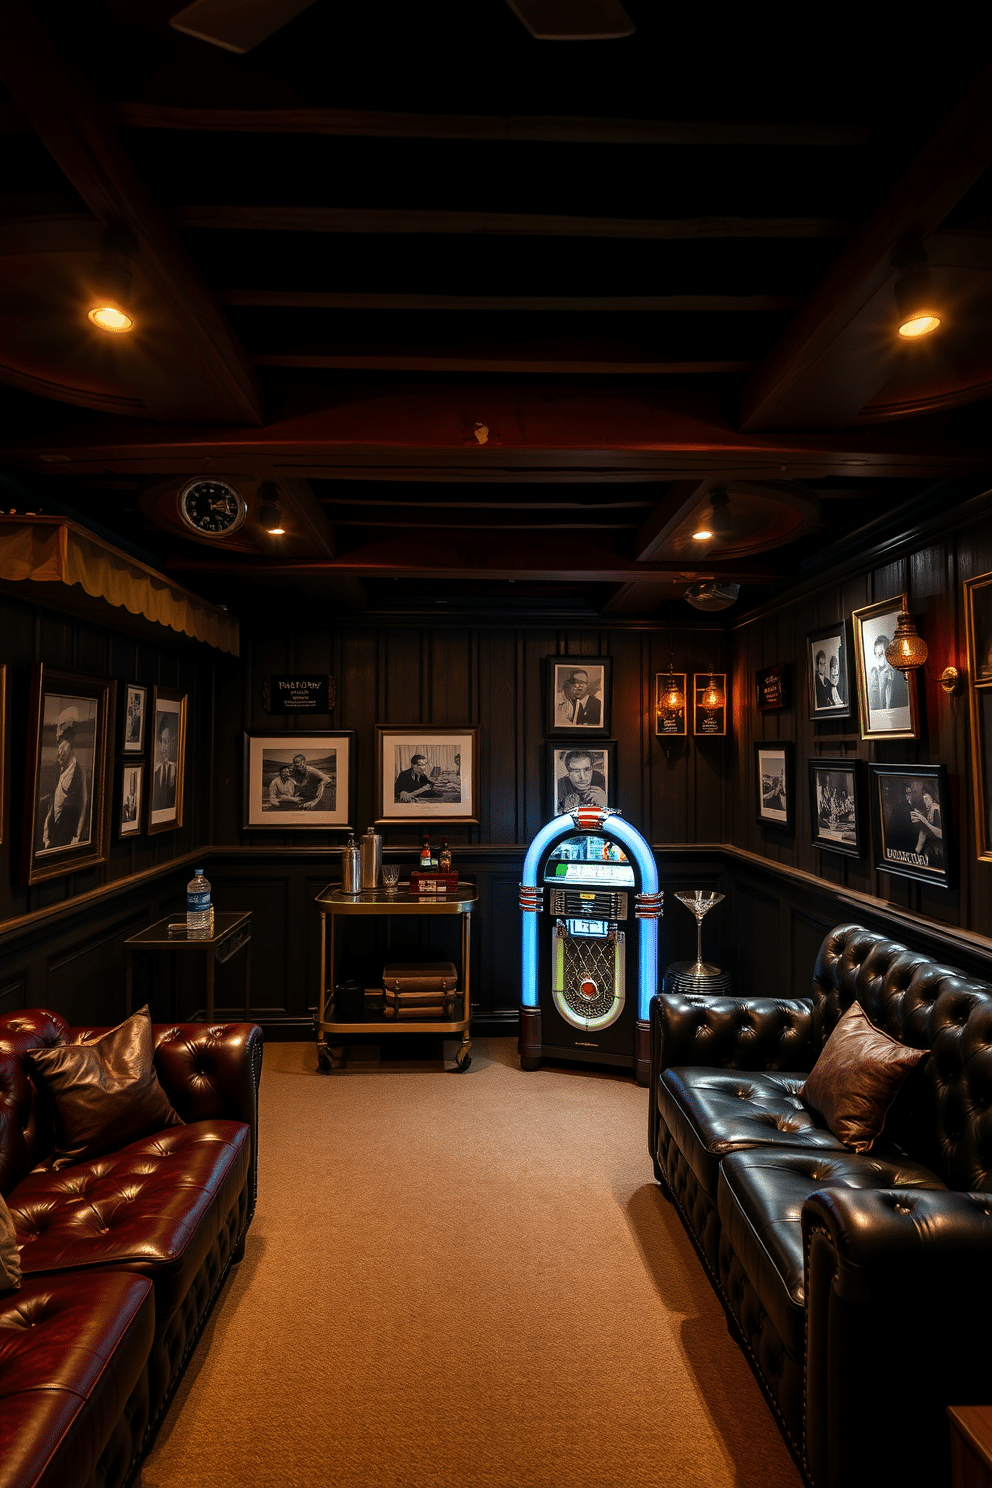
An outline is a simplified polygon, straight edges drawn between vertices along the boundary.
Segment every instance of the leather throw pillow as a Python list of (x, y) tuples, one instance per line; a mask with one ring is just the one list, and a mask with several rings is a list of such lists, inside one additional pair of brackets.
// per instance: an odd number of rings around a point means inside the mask
[(800, 1093), (801, 1098), (823, 1117), (829, 1129), (848, 1147), (857, 1152), (868, 1152), (881, 1132), (887, 1114), (906, 1077), (930, 1051), (908, 1047), (875, 1027), (855, 1001), (836, 1023)]
[(114, 1150), (149, 1133), (182, 1123), (161, 1086), (153, 1063), (154, 1047), (149, 1009), (146, 1005), (118, 1026), (88, 1042), (33, 1049), (25, 1055), (30, 1071), (53, 1102), (57, 1148), (56, 1167)]
[(18, 1288), (21, 1282), (21, 1266), (13, 1220), (4, 1198), (0, 1195), (0, 1294)]

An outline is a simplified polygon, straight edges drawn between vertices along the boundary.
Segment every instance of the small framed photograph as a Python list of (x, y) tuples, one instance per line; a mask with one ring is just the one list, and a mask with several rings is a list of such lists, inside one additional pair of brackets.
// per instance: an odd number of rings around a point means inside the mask
[(246, 734), (244, 769), (244, 824), (246, 828), (301, 829), (349, 828), (355, 748), (353, 732), (333, 733), (310, 732), (295, 734)]
[(125, 697), (122, 754), (143, 754), (145, 746), (145, 729), (147, 702), (147, 689), (143, 686), (127, 682), (125, 686)]
[(713, 672), (693, 674), (693, 733), (698, 736), (724, 736), (727, 730), (726, 674)]
[(613, 804), (616, 741), (598, 741), (594, 744), (574, 743), (568, 746), (556, 745), (549, 746), (551, 784), (550, 815), (572, 814), (581, 807), (605, 807)]
[(856, 858), (862, 858), (865, 852), (860, 767), (858, 759), (836, 759), (817, 758), (809, 760), (809, 775), (811, 840), (814, 847)]
[(407, 823), (419, 820), (442, 822), (477, 822), (479, 732), (477, 728), (420, 727), (405, 729), (378, 726), (377, 731), (377, 795), (380, 811), (377, 821), (381, 823)]
[(809, 716), (812, 720), (832, 718), (847, 719), (853, 715), (850, 660), (849, 628), (845, 620), (841, 620), (832, 625), (820, 628), (807, 634), (807, 664)]
[(108, 858), (113, 758), (109, 732), (114, 725), (115, 682), (106, 679), (60, 672), (36, 663), (31, 680), (23, 862), (23, 877), (29, 885), (103, 862)]
[(992, 573), (986, 573), (965, 581), (963, 587), (964, 591), (968, 653), (969, 675), (976, 686), (992, 685)]
[(862, 739), (883, 738), (916, 738), (918, 733), (916, 680), (914, 674), (906, 674), (892, 667), (885, 659), (885, 650), (894, 635), (899, 614), (908, 608), (907, 596), (903, 594), (852, 612), (861, 733)]
[(153, 691), (151, 728), (153, 753), (150, 787), (147, 832), (153, 834), (174, 830), (183, 824), (188, 694), (171, 689), (156, 686)]
[(794, 745), (790, 742), (755, 742), (755, 754), (757, 819), (761, 823), (791, 829), (793, 824), (794, 766)]
[(664, 672), (655, 675), (655, 709), (656, 735), (667, 737), (687, 737), (687, 710), (686, 697), (687, 673)]
[(145, 765), (125, 762), (122, 768), (120, 810), (118, 825), (118, 837), (123, 838), (139, 834), (141, 829), (144, 794)]
[(956, 860), (952, 849), (948, 774), (946, 765), (887, 765), (870, 763), (874, 861), (875, 869), (945, 888), (954, 887)]
[(788, 707), (791, 702), (791, 669), (787, 664), (777, 663), (771, 666), (758, 670), (756, 674), (756, 702), (759, 711), (776, 711)]
[(547, 658), (548, 719), (547, 732), (549, 736), (581, 733), (605, 735), (609, 732), (611, 657), (570, 657), (552, 656)]

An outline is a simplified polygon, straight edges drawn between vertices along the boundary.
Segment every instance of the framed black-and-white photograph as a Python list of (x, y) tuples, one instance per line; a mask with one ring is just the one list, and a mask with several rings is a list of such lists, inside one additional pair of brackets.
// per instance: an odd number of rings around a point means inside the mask
[(28, 885), (104, 862), (108, 855), (113, 758), (109, 734), (114, 722), (115, 683), (108, 679), (59, 672), (37, 663), (32, 671), (29, 711), (29, 739), (25, 807), (23, 876)]
[(687, 673), (664, 672), (655, 675), (655, 707), (656, 735), (666, 737), (685, 737), (687, 733), (687, 696), (686, 691)]
[(857, 759), (838, 759), (817, 758), (809, 760), (809, 775), (811, 840), (814, 847), (856, 858), (862, 858), (865, 852), (863, 808), (861, 788), (860, 763)]
[(570, 657), (552, 656), (547, 658), (548, 719), (547, 732), (549, 736), (573, 734), (591, 734), (606, 735), (609, 731), (611, 657)]
[(759, 711), (777, 711), (788, 707), (791, 702), (791, 669), (788, 664), (778, 663), (761, 669), (756, 672), (756, 703)]
[(850, 658), (849, 628), (845, 620), (841, 620), (833, 624), (807, 633), (807, 665), (809, 717), (814, 720), (833, 718), (846, 719), (853, 715)]
[(377, 731), (377, 798), (379, 805), (379, 823), (406, 823), (419, 820), (443, 822), (475, 822), (477, 809), (479, 731), (475, 728), (420, 727), (403, 729), (378, 726)]
[(598, 741), (590, 744), (576, 743), (567, 746), (555, 745), (549, 746), (551, 789), (549, 805), (551, 815), (570, 814), (582, 807), (606, 807), (614, 804), (613, 796), (615, 777), (615, 741)]
[(145, 763), (140, 764), (125, 762), (122, 767), (121, 776), (120, 814), (118, 821), (118, 835), (122, 838), (140, 834), (144, 799)]
[(861, 738), (917, 738), (917, 687), (915, 673), (904, 673), (891, 666), (885, 657), (885, 649), (894, 636), (899, 613), (908, 608), (907, 596), (903, 594), (854, 611), (851, 618), (853, 622)]
[(979, 860), (992, 861), (992, 686), (972, 686), (971, 694), (972, 779), (975, 815), (976, 853)]
[(0, 663), (0, 843), (4, 838), (5, 823), (4, 812), (4, 804), (6, 799), (5, 784), (6, 730), (6, 664)]
[(758, 822), (789, 829), (793, 826), (794, 768), (794, 745), (790, 742), (756, 742), (755, 746), (756, 812)]
[(694, 673), (693, 684), (693, 731), (696, 736), (725, 736), (727, 731), (727, 698), (725, 673)]
[(870, 763), (874, 867), (885, 872), (947, 888), (954, 887), (956, 863), (952, 834), (947, 769), (945, 765), (887, 765)]
[(992, 573), (985, 573), (965, 581), (963, 586), (965, 603), (969, 676), (975, 685), (992, 685)]
[(310, 732), (293, 734), (245, 734), (244, 825), (249, 828), (298, 829), (349, 828), (355, 748), (353, 732), (329, 733)]
[(182, 826), (186, 762), (187, 694), (173, 689), (156, 686), (153, 690), (151, 715), (152, 753), (147, 831), (152, 834), (173, 830)]
[(145, 746), (145, 729), (147, 705), (147, 688), (130, 682), (125, 685), (125, 699), (122, 750), (123, 754), (143, 754)]

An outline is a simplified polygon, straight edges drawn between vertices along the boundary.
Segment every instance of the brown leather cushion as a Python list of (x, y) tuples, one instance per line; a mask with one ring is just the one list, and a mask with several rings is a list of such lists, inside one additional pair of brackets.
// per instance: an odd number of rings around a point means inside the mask
[(887, 1114), (905, 1079), (929, 1051), (908, 1047), (875, 1027), (855, 1000), (838, 1021), (823, 1048), (800, 1093), (807, 1104), (820, 1113), (830, 1130), (848, 1147), (857, 1152), (868, 1152), (881, 1132)]
[(14, 1224), (9, 1210), (4, 1199), (0, 1195), (0, 1293), (19, 1287), (21, 1280), (21, 1272), (20, 1257), (16, 1239)]
[(56, 1167), (111, 1151), (149, 1133), (183, 1124), (160, 1085), (153, 1063), (153, 1041), (149, 1009), (145, 1006), (119, 1025), (89, 1042), (33, 1049), (24, 1054), (27, 1064), (53, 1102), (57, 1148)]

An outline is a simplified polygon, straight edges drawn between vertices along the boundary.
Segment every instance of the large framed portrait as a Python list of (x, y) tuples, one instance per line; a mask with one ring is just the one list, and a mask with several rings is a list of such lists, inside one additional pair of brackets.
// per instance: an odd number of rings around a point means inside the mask
[(406, 823), (419, 820), (442, 822), (477, 822), (479, 732), (477, 728), (416, 727), (404, 729), (379, 726), (377, 730), (377, 796), (380, 812), (377, 821), (381, 823)]
[(756, 816), (760, 823), (791, 829), (793, 825), (794, 775), (794, 745), (790, 742), (755, 742), (756, 804)]
[(244, 824), (246, 828), (307, 829), (349, 828), (355, 749), (353, 732), (332, 733), (307, 732), (295, 734), (245, 734), (244, 779)]
[(865, 852), (863, 807), (861, 786), (860, 763), (857, 759), (830, 759), (820, 757), (809, 760), (810, 819), (812, 846), (856, 858), (862, 858)]
[(551, 815), (569, 814), (584, 806), (604, 807), (613, 805), (614, 785), (616, 776), (615, 761), (616, 741), (597, 741), (593, 743), (573, 743), (567, 746), (549, 745), (551, 788), (549, 806)]
[(833, 718), (844, 719), (851, 717), (853, 710), (850, 661), (849, 627), (843, 619), (831, 625), (807, 633), (807, 664), (809, 717), (814, 720)]
[(899, 614), (908, 608), (908, 597), (904, 594), (854, 611), (852, 615), (854, 637), (861, 737), (865, 739), (880, 738), (916, 738), (918, 733), (917, 686), (914, 673), (906, 674), (892, 667), (885, 659), (885, 649), (894, 636)]
[(65, 673), (37, 663), (32, 670), (29, 709), (29, 736), (22, 866), (24, 879), (29, 885), (103, 862), (108, 857), (113, 759), (109, 732), (114, 723), (115, 683), (109, 679)]
[(118, 821), (118, 837), (123, 838), (140, 834), (141, 828), (144, 797), (145, 765), (125, 762), (121, 771), (120, 813)]
[(992, 572), (964, 581), (964, 593), (967, 641), (972, 759), (972, 782), (976, 828), (976, 853), (979, 860), (992, 861)]
[(886, 765), (870, 763), (874, 866), (881, 871), (947, 888), (954, 887), (956, 859), (953, 851), (947, 769), (945, 765)]
[(147, 689), (143, 686), (127, 682), (125, 689), (124, 717), (122, 747), (122, 754), (143, 754), (145, 746), (145, 729), (147, 706)]
[(153, 834), (173, 830), (182, 826), (186, 760), (187, 694), (172, 689), (156, 686), (153, 690), (151, 721), (153, 755), (149, 788), (148, 833)]
[(547, 695), (548, 715), (547, 732), (550, 737), (570, 734), (605, 735), (609, 733), (611, 657), (552, 656), (547, 658)]

